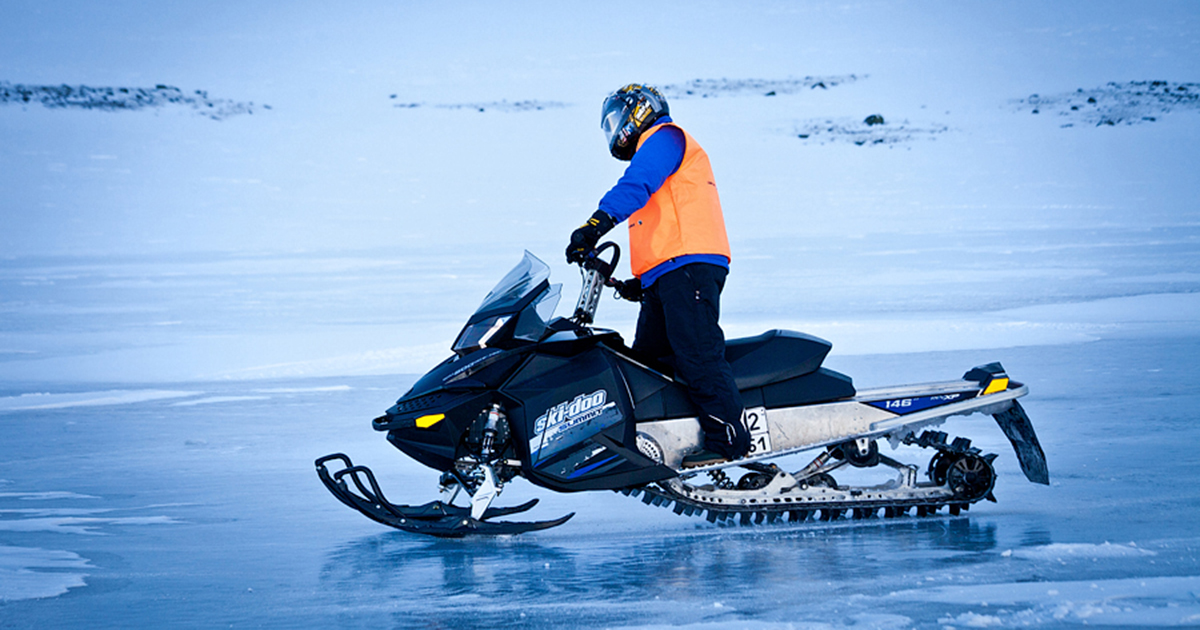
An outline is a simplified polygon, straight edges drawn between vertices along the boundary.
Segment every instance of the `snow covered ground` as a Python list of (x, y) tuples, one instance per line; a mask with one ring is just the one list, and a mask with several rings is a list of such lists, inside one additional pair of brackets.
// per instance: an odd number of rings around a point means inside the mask
[[(949, 627), (1200, 626), (1198, 395), (1193, 379), (1200, 370), (1199, 8), (1192, 2), (923, 3), (885, 2), (636, 3), (358, 4), (5, 2), (0, 13), (0, 395), (0, 627)], [(503, 504), (538, 496), (540, 517), (578, 512), (567, 527), (511, 539), (446, 542), (389, 531), (341, 507), (315, 480), (312, 459), (339, 450), (376, 469), (393, 499), (432, 500), (435, 474), (399, 456), (368, 424), (419, 374), (442, 358), (464, 318), (525, 248), (549, 262), (569, 301), (580, 281), (560, 257), (567, 238), (622, 169), (603, 149), (596, 111), (605, 93), (632, 80), (668, 85), (674, 117), (704, 144), (714, 163), (736, 255), (722, 314), (730, 337), (777, 327), (801, 329), (835, 342), (828, 364), (866, 386), (955, 378), (974, 365), (998, 359), (1032, 390), (1025, 403), (1049, 456), (1051, 487), (1028, 485), (990, 418), (959, 419), (945, 427), (1000, 455), (997, 498), (959, 517), (721, 529), (613, 494), (555, 495), (519, 481), (504, 491)], [(606, 297), (600, 321), (630, 335), (636, 310)], [(171, 98), (125, 107), (141, 90)]]

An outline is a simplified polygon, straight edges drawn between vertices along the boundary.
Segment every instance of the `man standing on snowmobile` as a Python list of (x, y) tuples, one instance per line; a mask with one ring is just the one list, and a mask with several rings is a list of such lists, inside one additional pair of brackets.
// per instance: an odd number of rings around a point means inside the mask
[(601, 122), (612, 156), (630, 163), (616, 185), (599, 201), (599, 208), (585, 224), (573, 232), (566, 253), (568, 263), (583, 262), (602, 236), (617, 223), (628, 219), (633, 279), (617, 286), (623, 298), (642, 302), (633, 349), (654, 359), (672, 362), (677, 377), (687, 383), (690, 398), (700, 410), (700, 423), (705, 435), (703, 449), (684, 458), (683, 467), (700, 466), (740, 458), (749, 451), (750, 437), (741, 419), (744, 407), (725, 354), (724, 334), (719, 326), (719, 298), (729, 269), (730, 253), (721, 208), (708, 157), (695, 140), (672, 121), (665, 98), (655, 88), (631, 83), (608, 96), (603, 105)]

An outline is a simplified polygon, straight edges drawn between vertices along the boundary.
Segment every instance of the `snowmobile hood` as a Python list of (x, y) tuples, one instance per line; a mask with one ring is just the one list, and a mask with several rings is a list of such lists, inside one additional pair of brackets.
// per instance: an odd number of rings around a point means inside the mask
[(488, 348), (463, 356), (455, 355), (448, 358), (419, 379), (405, 395), (399, 399), (403, 401), (444, 389), (460, 390), (485, 387), (490, 384), (473, 377), (485, 368), (491, 366), (500, 360), (522, 353), (518, 350), (505, 350), (497, 348)]

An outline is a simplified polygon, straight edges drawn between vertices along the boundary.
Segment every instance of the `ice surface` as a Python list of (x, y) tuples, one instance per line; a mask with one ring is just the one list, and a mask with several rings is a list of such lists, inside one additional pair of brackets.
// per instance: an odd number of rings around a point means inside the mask
[[(1200, 115), (1194, 104), (1200, 11), (1194, 2), (1009, 2), (996, 5), (875, 0), (865, 2), (645, 3), (271, 3), (17, 2), (0, 7), (0, 83), (11, 86), (176, 86), (200, 105), (268, 103), (216, 121), (187, 105), (113, 111), (0, 102), (0, 627), (455, 627), (922, 628), (1200, 625), (1196, 521), (1200, 510), (1196, 373), (1200, 371), (1200, 181), (1195, 174)], [(997, 504), (983, 503), (960, 517), (719, 529), (609, 493), (558, 495), (515, 481), (500, 503), (539, 498), (538, 517), (578, 513), (565, 528), (505, 539), (439, 542), (388, 530), (340, 506), (315, 480), (313, 458), (339, 450), (374, 468), (392, 498), (419, 503), (436, 498), (434, 473), (399, 455), (369, 426), (421, 373), (444, 358), (465, 317), (526, 248), (550, 263), (567, 296), (578, 290), (578, 273), (560, 260), (566, 238), (621, 172), (603, 149), (596, 111), (605, 93), (633, 80), (667, 88), (675, 117), (704, 145), (714, 164), (735, 255), (721, 316), (730, 337), (794, 327), (835, 343), (827, 363), (865, 387), (948, 379), (995, 359), (1032, 390), (1025, 402), (1050, 462), (1051, 487), (1028, 485), (990, 417), (957, 418), (942, 427), (998, 454)], [(598, 320), (630, 337), (637, 310), (605, 297)]]
[(71, 572), (66, 570), (95, 568), (87, 560), (72, 552), (12, 546), (0, 544), (0, 603), (26, 599), (53, 597), (65, 593), (71, 588), (84, 586), (85, 573)]
[(48, 409), (128, 404), (146, 401), (195, 396), (196, 392), (161, 390), (110, 390), (94, 392), (66, 393), (54, 393), (40, 392), (0, 398), (0, 412), (12, 411)]

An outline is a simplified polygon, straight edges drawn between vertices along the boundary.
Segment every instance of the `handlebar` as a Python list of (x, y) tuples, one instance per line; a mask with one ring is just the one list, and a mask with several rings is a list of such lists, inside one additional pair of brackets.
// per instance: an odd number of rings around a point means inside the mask
[[(583, 262), (579, 263), (582, 268), (586, 271), (595, 271), (603, 277), (605, 284), (611, 286), (612, 280), (612, 276), (620, 260), (620, 247), (614, 242), (609, 241), (600, 244), (588, 254)], [(607, 261), (600, 257), (601, 254), (611, 249), (613, 253), (611, 260)]]
[[(609, 241), (601, 244), (591, 251), (579, 265), (584, 274), (584, 278), (579, 299), (572, 320), (580, 325), (592, 324), (603, 286), (615, 286), (612, 276), (620, 259), (620, 247), (614, 242)], [(602, 259), (601, 254), (612, 249), (612, 258), (608, 260)]]

